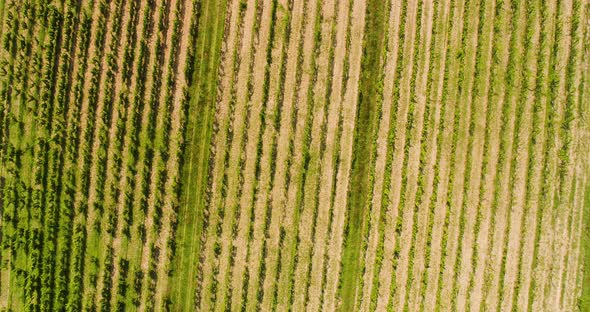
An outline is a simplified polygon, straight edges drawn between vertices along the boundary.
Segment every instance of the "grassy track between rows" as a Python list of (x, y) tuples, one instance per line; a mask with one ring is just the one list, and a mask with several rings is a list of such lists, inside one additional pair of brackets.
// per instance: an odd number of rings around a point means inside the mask
[(335, 197), (333, 205), (332, 227), (330, 236), (327, 267), (325, 271), (326, 279), (324, 289), (324, 301), (322, 307), (322, 311), (334, 311), (342, 299), (336, 297), (342, 274), (341, 267), (344, 236), (344, 230), (347, 214), (347, 201), (351, 186), (350, 175), (352, 163), (356, 118), (358, 110), (359, 85), (363, 52), (361, 43), (364, 39), (365, 24), (367, 7), (365, 0), (358, 0), (353, 2), (349, 15), (351, 20), (348, 39), (350, 47), (347, 78), (345, 88), (341, 127), (339, 166), (336, 178)]
[[(229, 157), (228, 136), (231, 140), (230, 128), (233, 110), (233, 87), (240, 56), (239, 49), (242, 39), (239, 32), (242, 18), (247, 10), (251, 17), (254, 11), (252, 3), (248, 11), (247, 6), (240, 6), (238, 1), (232, 1), (229, 16), (227, 35), (221, 68), (222, 69), (220, 91), (218, 95), (215, 129), (212, 147), (212, 178), (210, 184), (210, 195), (205, 217), (207, 228), (202, 234), (204, 245), (201, 249), (200, 266), (201, 273), (197, 287), (197, 305), (200, 309), (209, 310), (213, 309), (214, 299), (210, 293), (216, 293), (216, 285), (214, 279), (218, 273), (217, 260), (221, 252), (222, 243), (216, 237), (220, 236), (223, 230), (222, 221), (225, 215), (222, 208), (223, 197), (227, 192), (227, 180), (225, 170), (226, 164)], [(225, 232), (230, 231), (225, 226)]]
[(221, 43), (225, 27), (226, 1), (205, 0), (200, 2), (193, 2), (196, 8), (197, 20), (196, 32), (194, 40), (196, 47), (194, 57), (192, 83), (187, 120), (185, 155), (183, 157), (185, 163), (182, 174), (183, 187), (178, 219), (176, 254), (172, 264), (172, 282), (169, 287), (170, 296), (173, 303), (187, 310), (193, 309), (195, 294), (194, 288), (185, 286), (197, 280), (196, 264), (201, 247), (200, 237), (202, 232), (206, 190), (208, 179), (209, 148), (211, 144), (217, 89), (217, 77), (221, 54)]
[(357, 283), (362, 277), (361, 273), (363, 249), (363, 239), (366, 228), (369, 223), (366, 221), (369, 214), (367, 207), (369, 203), (373, 180), (371, 168), (375, 158), (375, 144), (382, 102), (381, 97), (382, 84), (385, 36), (388, 18), (388, 1), (369, 0), (366, 5), (367, 15), (365, 25), (365, 36), (363, 42), (363, 54), (360, 80), (359, 85), (358, 110), (354, 138), (350, 182), (351, 186), (348, 194), (347, 218), (345, 232), (345, 243), (342, 258), (342, 269), (340, 286), (342, 303), (340, 307), (341, 311), (351, 311), (356, 305), (356, 295), (362, 287), (362, 283)]

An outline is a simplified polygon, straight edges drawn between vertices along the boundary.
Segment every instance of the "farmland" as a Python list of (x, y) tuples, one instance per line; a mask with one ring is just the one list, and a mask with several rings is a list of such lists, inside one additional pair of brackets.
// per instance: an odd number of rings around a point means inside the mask
[(0, 311), (590, 311), (590, 93), (590, 2), (583, 0), (0, 0)]

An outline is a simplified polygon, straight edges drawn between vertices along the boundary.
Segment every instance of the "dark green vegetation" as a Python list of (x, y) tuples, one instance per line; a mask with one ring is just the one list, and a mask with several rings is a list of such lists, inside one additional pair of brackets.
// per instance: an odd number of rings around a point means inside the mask
[(387, 39), (388, 11), (389, 1), (371, 0), (366, 2), (367, 12), (365, 27), (365, 36), (363, 40), (363, 57), (361, 67), (361, 78), (359, 84), (359, 94), (353, 150), (353, 163), (350, 178), (349, 203), (347, 209), (347, 223), (345, 229), (345, 240), (342, 258), (342, 277), (340, 286), (342, 305), (338, 308), (342, 311), (352, 311), (356, 305), (355, 301), (358, 290), (362, 289), (364, 260), (362, 249), (366, 248), (366, 242), (368, 238), (368, 218), (370, 213), (372, 188), (374, 177), (374, 166), (376, 154), (375, 148), (377, 137), (383, 92), (384, 66)]
[(203, 214), (206, 203), (206, 191), (209, 173), (208, 166), (210, 151), (212, 129), (215, 116), (215, 106), (217, 98), (217, 84), (219, 72), (220, 55), (225, 23), (226, 1), (205, 0), (198, 3), (198, 25), (194, 30), (195, 44), (194, 59), (189, 72), (194, 72), (190, 82), (187, 127), (186, 133), (187, 142), (183, 158), (186, 163), (183, 167), (182, 178), (182, 188), (177, 233), (176, 256), (173, 265), (173, 272), (172, 277), (174, 281), (171, 285), (170, 296), (175, 305), (183, 310), (188, 311), (194, 302), (195, 293), (193, 289), (185, 286), (197, 280), (196, 264), (201, 244), (200, 238), (204, 219)]

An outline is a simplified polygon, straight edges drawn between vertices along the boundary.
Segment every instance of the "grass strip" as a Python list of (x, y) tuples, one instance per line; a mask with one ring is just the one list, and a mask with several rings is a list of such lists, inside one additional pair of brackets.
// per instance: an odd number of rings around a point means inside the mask
[(183, 310), (191, 310), (195, 301), (195, 294), (197, 268), (195, 264), (201, 249), (201, 241), (193, 238), (201, 237), (203, 225), (206, 189), (208, 182), (210, 150), (217, 94), (218, 70), (221, 52), (221, 44), (225, 27), (225, 17), (227, 1), (203, 0), (193, 2), (193, 13), (197, 15), (195, 27), (191, 27), (198, 48), (195, 52), (193, 64), (192, 73), (190, 81), (187, 128), (185, 133), (187, 147), (183, 156), (181, 203), (178, 216), (177, 245), (171, 264), (172, 274), (170, 288), (172, 302)]

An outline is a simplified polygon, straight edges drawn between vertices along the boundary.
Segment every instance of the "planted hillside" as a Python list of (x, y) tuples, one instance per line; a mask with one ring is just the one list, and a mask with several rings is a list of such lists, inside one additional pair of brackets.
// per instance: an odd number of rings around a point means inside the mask
[(0, 0), (0, 311), (585, 311), (590, 309), (590, 87), (590, 3), (579, 0)]

